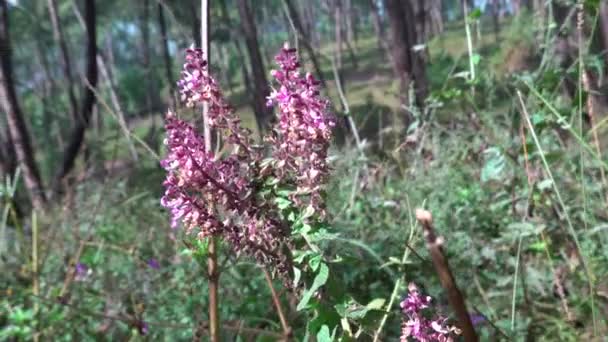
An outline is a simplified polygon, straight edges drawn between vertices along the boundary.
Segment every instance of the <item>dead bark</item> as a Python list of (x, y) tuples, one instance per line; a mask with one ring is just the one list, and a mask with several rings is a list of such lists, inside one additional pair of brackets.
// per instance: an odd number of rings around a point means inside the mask
[(271, 116), (271, 111), (266, 105), (266, 97), (270, 94), (270, 90), (265, 71), (264, 64), (261, 55), (257, 37), (256, 23), (250, 5), (249, 0), (237, 0), (238, 9), (241, 19), (241, 24), (248, 51), (253, 79), (253, 97), (252, 102), (260, 134), (264, 132), (268, 126)]
[(98, 78), (97, 62), (96, 27), (96, 19), (95, 0), (85, 0), (84, 20), (86, 25), (87, 47), (87, 70), (85, 80), (85, 88), (83, 100), (81, 108), (81, 119), (76, 124), (71, 134), (62, 158), (61, 164), (56, 174), (54, 186), (56, 191), (63, 180), (72, 169), (79, 151), (84, 141), (85, 133), (91, 118), (96, 99), (95, 90)]
[(6, 114), (10, 141), (14, 149), (17, 161), (23, 172), (25, 186), (28, 190), (32, 205), (35, 209), (39, 210), (44, 208), (46, 204), (46, 198), (44, 189), (35, 159), (34, 151), (26, 123), (18, 101), (14, 85), (10, 38), (8, 8), (7, 0), (0, 0), (0, 105)]
[(48, 8), (52, 26), (54, 39), (57, 45), (59, 46), (62, 60), (62, 67), (64, 76), (67, 82), (67, 87), (68, 99), (70, 104), (71, 116), (74, 122), (81, 120), (76, 97), (74, 89), (75, 89), (75, 83), (72, 70), (70, 54), (61, 25), (61, 24), (57, 10), (57, 5), (56, 0), (48, 0)]

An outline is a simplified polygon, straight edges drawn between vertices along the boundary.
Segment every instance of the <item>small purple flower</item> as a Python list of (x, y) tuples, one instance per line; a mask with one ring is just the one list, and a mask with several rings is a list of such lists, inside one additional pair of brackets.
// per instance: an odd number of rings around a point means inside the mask
[(402, 330), (401, 341), (406, 342), (410, 337), (417, 341), (428, 342), (432, 341), (447, 342), (453, 341), (453, 335), (460, 333), (457, 328), (446, 325), (447, 318), (437, 315), (431, 319), (427, 318), (423, 311), (429, 308), (432, 300), (431, 296), (423, 296), (419, 291), (416, 284), (410, 283), (408, 287), (408, 295), (400, 304), (404, 316), (404, 320), (402, 324)]
[(141, 336), (142, 335), (147, 335), (149, 331), (149, 325), (145, 321), (141, 320), (137, 322), (137, 328)]
[(85, 264), (84, 263), (78, 262), (75, 266), (75, 281), (85, 281), (90, 274), (91, 272), (90, 268)]
[(158, 261), (154, 258), (150, 258), (147, 262), (147, 265), (151, 268), (156, 270), (160, 269), (160, 265)]
[(472, 324), (475, 326), (479, 325), (483, 323), (487, 320), (485, 316), (480, 314), (473, 313), (469, 314)]

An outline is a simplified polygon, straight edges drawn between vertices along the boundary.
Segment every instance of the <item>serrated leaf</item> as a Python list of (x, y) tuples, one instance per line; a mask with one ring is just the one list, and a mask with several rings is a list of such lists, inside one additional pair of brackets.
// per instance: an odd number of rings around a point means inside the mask
[(329, 274), (329, 270), (328, 266), (324, 263), (320, 265), (319, 271), (316, 276), (311, 287), (306, 290), (297, 306), (296, 310), (300, 311), (305, 308), (308, 304), (310, 300), (317, 290), (327, 282)]

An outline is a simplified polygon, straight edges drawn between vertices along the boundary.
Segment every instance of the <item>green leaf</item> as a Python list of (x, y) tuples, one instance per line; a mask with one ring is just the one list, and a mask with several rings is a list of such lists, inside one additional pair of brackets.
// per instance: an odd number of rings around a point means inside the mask
[(309, 265), (313, 271), (317, 271), (322, 260), (322, 256), (319, 254), (315, 255), (309, 260)]
[(492, 147), (487, 149), (483, 152), (485, 161), (484, 165), (481, 172), (481, 182), (483, 183), (487, 182), (491, 180), (501, 180), (503, 175), (504, 170), (506, 166), (506, 161), (504, 156), (500, 149), (496, 147)]
[(329, 342), (333, 341), (333, 340), (330, 335), (330, 331), (328, 326), (327, 325), (323, 325), (320, 330), (317, 334), (317, 341), (320, 342)]
[(478, 65), (481, 60), (481, 56), (480, 55), (475, 53), (471, 57), (472, 62), (474, 65)]
[(374, 299), (366, 305), (366, 308), (369, 310), (382, 310), (385, 302), (386, 300), (383, 298), (377, 298), (375, 299)]
[(294, 267), (294, 277), (293, 284), (294, 288), (297, 288), (300, 281), (302, 272), (301, 271), (299, 268)]
[(468, 16), (468, 18), (472, 20), (476, 20), (480, 18), (482, 14), (480, 8), (475, 8), (473, 11), (472, 10)]
[(329, 268), (325, 263), (321, 263), (319, 271), (316, 276), (311, 287), (306, 290), (297, 306), (297, 311), (300, 311), (305, 308), (308, 304), (310, 300), (317, 290), (327, 282), (329, 274)]

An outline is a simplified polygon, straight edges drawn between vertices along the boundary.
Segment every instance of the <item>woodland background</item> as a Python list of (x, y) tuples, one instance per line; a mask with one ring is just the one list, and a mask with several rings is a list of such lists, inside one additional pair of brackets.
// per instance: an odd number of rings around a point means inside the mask
[[(482, 340), (560, 341), (599, 340), (608, 334), (608, 194), (606, 147), (608, 143), (608, 1), (514, 0), (461, 1), (455, 0), (211, 0), (210, 68), (245, 125), (259, 137), (274, 119), (272, 110), (265, 105), (274, 55), (286, 41), (297, 48), (306, 68), (321, 80), (339, 121), (332, 151), (333, 176), (327, 194), (332, 236), (323, 242), (325, 254), (335, 256), (340, 278), (347, 284), (346, 321), (360, 331), (360, 340), (372, 339), (384, 311), (389, 313), (382, 340), (396, 340), (401, 332), (398, 304), (387, 308), (396, 280), (414, 281), (437, 300), (440, 310), (450, 315), (446, 300), (429, 260), (420, 229), (412, 217), (416, 206), (430, 209), (454, 273), (474, 314), (482, 318), (477, 328)], [(189, 340), (205, 334), (207, 282), (193, 238), (169, 228), (168, 214), (158, 204), (162, 192), (163, 118), (167, 109), (179, 106), (176, 85), (186, 48), (200, 41), (200, 0), (0, 0), (0, 268), (0, 340)], [(220, 253), (223, 337), (233, 340), (274, 340), (280, 328), (262, 272), (251, 261)], [(278, 290), (296, 336), (304, 336), (307, 323), (294, 308), (297, 302), (287, 291)]]

